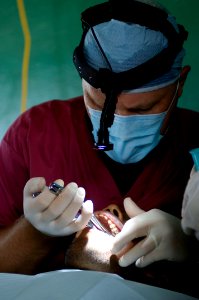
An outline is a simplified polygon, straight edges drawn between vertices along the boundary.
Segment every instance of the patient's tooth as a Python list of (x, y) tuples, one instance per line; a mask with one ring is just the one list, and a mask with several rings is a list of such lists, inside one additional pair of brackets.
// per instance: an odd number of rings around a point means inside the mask
[(116, 236), (120, 231), (114, 222), (107, 216), (103, 214), (99, 213), (97, 216), (98, 220), (101, 222), (102, 222), (103, 225), (109, 228), (109, 231), (113, 234), (111, 235)]
[(111, 229), (117, 228), (116, 227), (113, 223), (111, 224), (110, 224), (109, 228), (110, 226), (110, 230)]
[(112, 234), (113, 232), (116, 236), (119, 232), (118, 229), (115, 227), (116, 228), (112, 229)]

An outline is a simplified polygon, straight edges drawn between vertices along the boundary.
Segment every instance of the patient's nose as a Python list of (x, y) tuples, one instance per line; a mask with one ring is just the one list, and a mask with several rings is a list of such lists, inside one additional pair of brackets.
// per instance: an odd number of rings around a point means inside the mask
[(119, 207), (115, 204), (111, 204), (109, 205), (104, 209), (102, 210), (110, 212), (111, 214), (115, 216), (123, 223), (124, 219), (123, 214)]

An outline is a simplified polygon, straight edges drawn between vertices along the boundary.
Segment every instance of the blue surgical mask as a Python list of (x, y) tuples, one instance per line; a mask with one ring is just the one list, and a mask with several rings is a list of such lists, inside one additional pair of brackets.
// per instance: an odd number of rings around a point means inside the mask
[[(109, 140), (114, 146), (113, 150), (107, 151), (106, 154), (112, 159), (120, 163), (124, 164), (131, 163), (135, 163), (143, 159), (150, 151), (156, 147), (162, 137), (160, 131), (161, 126), (167, 112), (156, 114), (134, 115), (127, 116), (123, 116), (115, 114), (114, 119), (113, 125), (109, 129)], [(93, 135), (96, 142), (97, 142), (97, 132), (100, 125), (101, 111), (95, 110), (89, 107), (88, 106), (88, 110), (93, 127)]]

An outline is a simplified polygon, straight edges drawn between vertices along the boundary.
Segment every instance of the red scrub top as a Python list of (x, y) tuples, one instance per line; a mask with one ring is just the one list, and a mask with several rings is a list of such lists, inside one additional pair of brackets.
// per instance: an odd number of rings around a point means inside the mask
[(9, 129), (2, 141), (0, 147), (0, 225), (5, 226), (10, 224), (23, 214), (23, 189), (28, 179), (32, 177), (43, 176), (49, 184), (56, 179), (63, 179), (66, 184), (73, 181), (86, 189), (86, 198), (93, 201), (95, 210), (102, 209), (112, 203), (123, 207), (123, 199), (129, 195), (142, 209), (147, 210), (154, 208), (159, 208), (180, 217), (182, 198), (192, 165), (192, 160), (188, 150), (199, 147), (199, 139), (195, 132), (199, 125), (199, 113), (178, 108), (176, 111), (167, 134), (150, 154), (140, 162), (135, 164), (123, 165), (104, 158), (103, 154), (93, 149), (93, 138), (91, 132), (91, 128), (82, 97), (78, 97), (67, 101), (55, 100), (43, 103), (28, 110), (17, 119)]

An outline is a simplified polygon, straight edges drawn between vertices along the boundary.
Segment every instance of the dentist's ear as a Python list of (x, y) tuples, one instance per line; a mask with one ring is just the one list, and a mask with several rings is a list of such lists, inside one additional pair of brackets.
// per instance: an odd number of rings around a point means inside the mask
[(191, 68), (189, 65), (187, 65), (183, 67), (181, 72), (180, 75), (179, 82), (179, 86), (177, 96), (179, 97), (181, 96), (183, 92), (183, 88), (189, 72), (190, 72)]

